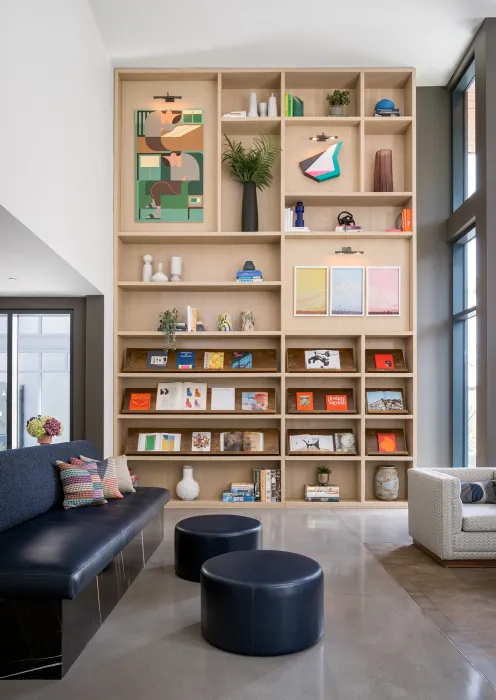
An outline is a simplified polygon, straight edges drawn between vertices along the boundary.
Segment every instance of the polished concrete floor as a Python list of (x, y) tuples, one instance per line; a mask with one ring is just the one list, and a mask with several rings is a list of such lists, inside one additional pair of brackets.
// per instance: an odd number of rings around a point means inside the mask
[(166, 510), (166, 540), (62, 682), (0, 681), (0, 699), (13, 700), (138, 700), (424, 700), (496, 700), (496, 689), (479, 673), (379, 563), (366, 546), (387, 542), (399, 544), (408, 543), (405, 512), (359, 511), (252, 511), (264, 524), (264, 548), (282, 548), (306, 554), (321, 562), (325, 575), (325, 638), (314, 648), (288, 657), (258, 658), (229, 655), (210, 646), (201, 638), (199, 626), (200, 606), (198, 585), (177, 579), (173, 573), (172, 535), (174, 522), (185, 515), (179, 510)]

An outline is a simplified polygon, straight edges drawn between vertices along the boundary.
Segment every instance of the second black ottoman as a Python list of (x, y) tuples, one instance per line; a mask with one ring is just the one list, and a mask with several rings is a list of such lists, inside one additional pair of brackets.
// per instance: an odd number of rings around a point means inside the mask
[(261, 549), (262, 543), (262, 526), (260, 521), (249, 517), (225, 514), (215, 514), (190, 517), (179, 522), (175, 528), (175, 571), (177, 576), (187, 580), (199, 582), (202, 564), (213, 557), (230, 552)]

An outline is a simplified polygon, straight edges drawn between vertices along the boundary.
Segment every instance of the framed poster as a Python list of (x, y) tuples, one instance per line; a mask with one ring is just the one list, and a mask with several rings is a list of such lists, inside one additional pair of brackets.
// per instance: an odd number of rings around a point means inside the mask
[(364, 316), (364, 280), (365, 274), (364, 267), (332, 267), (330, 273), (330, 316)]
[(400, 316), (400, 266), (386, 266), (384, 267), (367, 267), (367, 316)]
[(328, 316), (328, 268), (317, 266), (295, 266), (294, 271), (294, 316)]

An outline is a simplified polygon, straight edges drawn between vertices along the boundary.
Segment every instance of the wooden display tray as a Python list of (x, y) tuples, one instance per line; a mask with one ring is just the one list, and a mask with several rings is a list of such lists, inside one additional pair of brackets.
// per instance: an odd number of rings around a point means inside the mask
[[(407, 446), (405, 434), (403, 429), (396, 429), (386, 427), (382, 428), (374, 428), (366, 429), (366, 443), (365, 447), (367, 456), (377, 456), (386, 459), (390, 458), (392, 456), (408, 456), (409, 452)], [(396, 441), (398, 450), (394, 452), (380, 452), (378, 449), (378, 433), (393, 434), (396, 436)]]
[(355, 445), (357, 442), (357, 438), (354, 430), (346, 428), (334, 428), (332, 429), (291, 429), (287, 430), (287, 437), (286, 441), (287, 445), (287, 454), (291, 456), (296, 455), (309, 456), (307, 455), (315, 456), (321, 454), (326, 456), (333, 455), (353, 456), (358, 454), (356, 450), (352, 452), (350, 451), (316, 451), (309, 450), (307, 451), (290, 451), (290, 435), (300, 435), (304, 434), (311, 435), (332, 435), (334, 440), (335, 433), (353, 433), (355, 440)]
[[(260, 455), (280, 455), (278, 429), (252, 427), (240, 432), (260, 432), (264, 434), (264, 450), (257, 452), (220, 452), (220, 432), (233, 432), (239, 429), (229, 428), (220, 430), (209, 427), (181, 428), (163, 428), (153, 427), (151, 428), (133, 428), (128, 430), (125, 451), (126, 455), (166, 456), (176, 456), (180, 457), (184, 455), (205, 456), (215, 455), (220, 457), (237, 455), (238, 457)], [(161, 431), (181, 434), (181, 450), (176, 452), (142, 451), (137, 450), (139, 433), (156, 433)], [(192, 444), (192, 432), (211, 432), (211, 451), (199, 451), (185, 450), (184, 446)]]
[[(163, 368), (151, 369), (146, 366), (147, 352), (160, 352), (158, 348), (128, 348), (126, 352), (122, 372), (144, 372), (157, 373), (182, 372), (186, 373), (191, 372), (213, 373), (232, 372), (246, 373), (255, 372), (277, 372), (277, 354), (276, 350), (233, 348), (235, 349), (191, 349), (195, 354), (195, 364), (193, 369), (178, 370), (176, 366), (176, 355), (179, 350), (169, 350), (167, 366)], [(232, 369), (232, 351), (241, 352), (251, 352), (253, 368), (248, 369)], [(224, 369), (204, 369), (204, 356), (205, 352), (224, 352)]]
[[(399, 373), (408, 371), (404, 357), (403, 350), (399, 349), (365, 349), (365, 372), (384, 373)], [(395, 366), (396, 367), (387, 369), (380, 369), (376, 368), (374, 358), (375, 354), (392, 354)]]
[[(357, 412), (355, 403), (354, 390), (349, 388), (344, 389), (331, 387), (327, 389), (299, 389), (291, 388), (287, 390), (287, 413), (290, 414), (306, 415), (318, 414), (331, 415), (354, 414)], [(331, 411), (326, 409), (326, 394), (346, 394), (348, 401), (348, 410), (338, 411)], [(314, 410), (297, 410), (297, 399), (296, 395), (298, 392), (313, 393)]]
[[(125, 389), (123, 398), (121, 414), (142, 415), (158, 414), (171, 415), (187, 415), (191, 414), (200, 415), (207, 413), (223, 415), (225, 414), (256, 415), (262, 416), (268, 414), (272, 414), (276, 412), (276, 402), (275, 389), (271, 388), (254, 389), (250, 388), (235, 388), (235, 409), (230, 411), (213, 411), (210, 409), (211, 401), (211, 388), (207, 388), (207, 410), (178, 410), (174, 411), (158, 410), (154, 409), (156, 405), (157, 387), (140, 389), (130, 388)], [(248, 392), (262, 392), (268, 394), (268, 409), (263, 411), (250, 411), (241, 409), (242, 401), (242, 394)], [(151, 393), (151, 406), (149, 410), (129, 410), (130, 397), (132, 393)]]
[[(365, 401), (366, 413), (369, 415), (389, 415), (408, 414), (404, 392), (402, 388), (393, 387), (391, 388), (387, 388), (383, 387), (377, 388), (374, 387), (373, 389), (367, 387), (365, 394)], [(404, 409), (394, 410), (369, 410), (368, 407), (367, 394), (370, 392), (379, 392), (382, 391), (395, 391), (401, 393), (403, 402)]]
[[(289, 348), (287, 351), (287, 372), (332, 373), (346, 373), (357, 372), (356, 367), (353, 348), (333, 348), (318, 347), (314, 348)], [(335, 350), (339, 351), (341, 368), (339, 369), (311, 368), (307, 368), (305, 364), (305, 352), (312, 349), (318, 349)]]

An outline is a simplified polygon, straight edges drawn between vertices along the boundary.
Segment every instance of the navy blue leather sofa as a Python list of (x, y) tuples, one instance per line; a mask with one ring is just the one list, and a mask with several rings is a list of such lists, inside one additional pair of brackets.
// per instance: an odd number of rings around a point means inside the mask
[(97, 448), (86, 440), (0, 452), (0, 678), (62, 678), (138, 574), (163, 538), (164, 505), (169, 501), (169, 491), (160, 488), (142, 487), (120, 499), (111, 500), (105, 505), (78, 508), (66, 511), (62, 508), (63, 492), (54, 459), (64, 460), (81, 455), (99, 459)]

